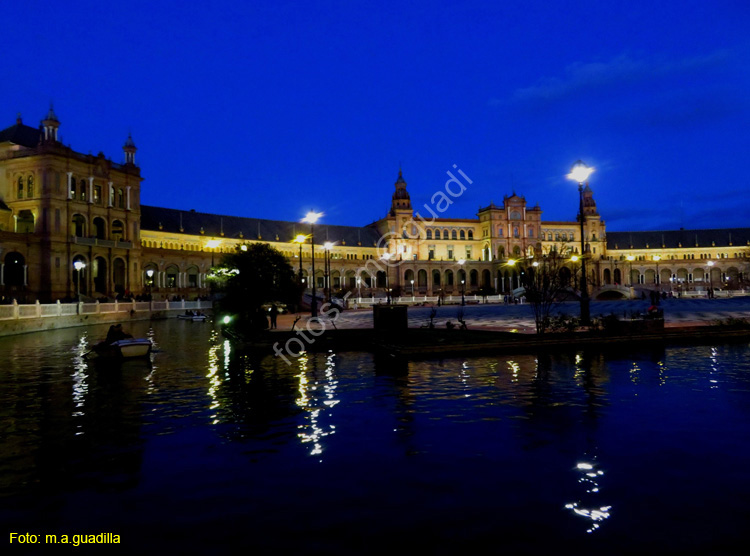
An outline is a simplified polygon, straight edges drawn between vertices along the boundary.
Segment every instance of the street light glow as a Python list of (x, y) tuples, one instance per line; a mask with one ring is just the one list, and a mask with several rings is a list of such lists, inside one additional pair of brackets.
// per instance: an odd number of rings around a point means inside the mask
[(627, 260), (631, 262), (635, 260), (635, 257), (633, 255), (629, 255), (626, 257), (626, 261)]
[(566, 177), (580, 184), (584, 183), (594, 171), (595, 168), (589, 167), (580, 160), (578, 160), (574, 165), (570, 173)]
[(573, 262), (577, 262), (579, 259), (580, 258), (576, 255), (574, 255), (571, 257), (571, 261)]
[(314, 224), (324, 215), (321, 211), (320, 213), (313, 211), (309, 211), (305, 217), (302, 221), (303, 223)]
[(327, 250), (331, 250), (333, 248), (334, 244), (331, 242), (325, 242), (324, 244), (324, 248)]
[(221, 243), (221, 241), (219, 240), (214, 240), (216, 239), (207, 241), (206, 246), (211, 249), (217, 248)]
[(298, 234), (294, 239), (293, 241), (297, 243), (302, 244), (306, 242), (307, 236), (306, 236), (303, 234)]
[(80, 272), (82, 269), (86, 267), (86, 263), (83, 262), (83, 261), (77, 260), (79, 261), (75, 261), (73, 265), (76, 270)]

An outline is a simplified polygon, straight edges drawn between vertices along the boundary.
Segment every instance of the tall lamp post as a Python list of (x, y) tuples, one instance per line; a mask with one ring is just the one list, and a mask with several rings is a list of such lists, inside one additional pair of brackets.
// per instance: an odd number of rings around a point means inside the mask
[(306, 241), (307, 237), (302, 234), (298, 234), (293, 241), (299, 244), (299, 263), (298, 280), (299, 284), (303, 284), (303, 272), (302, 253), (302, 249), (303, 245)]
[(459, 276), (461, 276), (461, 305), (464, 306), (465, 304), (465, 290), (464, 286), (465, 282), (465, 271), (463, 270), (463, 266), (465, 262), (465, 259), (461, 259), (457, 262), (460, 266), (459, 272)]
[(356, 282), (357, 282), (358, 294), (358, 303), (361, 303), (361, 277), (357, 277)]
[(707, 297), (710, 297), (709, 298), (713, 296), (712, 279), (712, 269), (714, 265), (714, 261), (708, 261), (707, 264), (708, 268), (709, 280), (709, 289), (707, 292)]
[(657, 255), (656, 254), (653, 258), (653, 259), (656, 263), (656, 271), (655, 282), (658, 291), (661, 291), (661, 286), (659, 272), (659, 261), (661, 260), (661, 256)]
[(331, 251), (333, 247), (333, 242), (324, 242), (324, 268), (325, 284), (327, 288), (327, 301), (331, 304), (331, 272), (330, 265)]
[(302, 221), (304, 223), (309, 223), (310, 225), (311, 252), (312, 266), (312, 289), (311, 312), (311, 317), (313, 318), (317, 317), (316, 281), (315, 270), (314, 245), (314, 225), (323, 214), (312, 211), (310, 211)]
[(574, 255), (571, 258), (571, 260), (574, 264), (574, 288), (577, 288), (577, 270), (574, 263), (578, 262), (579, 258), (578, 256)]
[(579, 200), (580, 206), (579, 211), (581, 242), (581, 294), (580, 301), (581, 325), (590, 325), (590, 302), (587, 285), (585, 248), (584, 225), (585, 218), (584, 211), (583, 183), (587, 181), (594, 169), (585, 165), (580, 159), (574, 165), (567, 177), (572, 180), (578, 182)]
[(148, 290), (149, 300), (150, 301), (152, 290), (153, 280), (154, 270), (150, 268), (146, 270)]
[(384, 262), (386, 270), (385, 271), (385, 286), (386, 292), (387, 304), (391, 303), (390, 291), (389, 286), (389, 264), (388, 266), (389, 261), (392, 256), (391, 252), (386, 252), (382, 254), (381, 258)]
[(629, 266), (629, 278), (628, 283), (629, 281), (629, 287), (631, 288), (633, 287), (632, 278), (632, 263), (635, 259), (636, 258), (632, 255), (627, 255), (626, 260), (630, 263)]
[(86, 265), (82, 260), (78, 260), (73, 263), (74, 268), (77, 272), (77, 279), (76, 283), (77, 287), (77, 300), (80, 309), (81, 295), (81, 289), (80, 285), (81, 279), (81, 274)]
[(414, 279), (412, 279), (410, 280), (412, 292), (412, 299), (413, 303), (415, 301), (414, 284)]

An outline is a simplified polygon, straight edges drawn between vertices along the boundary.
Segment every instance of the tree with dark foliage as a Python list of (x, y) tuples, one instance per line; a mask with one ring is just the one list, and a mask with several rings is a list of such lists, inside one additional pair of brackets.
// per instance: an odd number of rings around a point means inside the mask
[(258, 243), (249, 243), (238, 247), (233, 253), (227, 254), (223, 257), (219, 266), (213, 268), (211, 279), (216, 290), (223, 294), (217, 302), (217, 310), (234, 315), (234, 326), (237, 331), (244, 333), (268, 328), (268, 322), (262, 306), (273, 302), (294, 305), (300, 293), (293, 269), (286, 258), (281, 252), (266, 244)]

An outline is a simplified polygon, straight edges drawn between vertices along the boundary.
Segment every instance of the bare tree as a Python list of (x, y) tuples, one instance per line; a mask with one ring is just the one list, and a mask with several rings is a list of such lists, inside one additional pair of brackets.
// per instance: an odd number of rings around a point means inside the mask
[(542, 334), (546, 332), (550, 324), (550, 314), (552, 310), (569, 292), (569, 283), (561, 271), (569, 259), (562, 256), (557, 250), (553, 249), (548, 254), (535, 257), (526, 269), (524, 276), (524, 287), (526, 291), (525, 296), (534, 314), (537, 334)]

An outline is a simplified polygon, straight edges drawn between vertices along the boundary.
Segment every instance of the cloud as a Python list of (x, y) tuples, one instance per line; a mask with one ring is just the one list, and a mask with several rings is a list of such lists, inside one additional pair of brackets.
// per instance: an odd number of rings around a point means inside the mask
[[(619, 87), (621, 85), (659, 79), (666, 77), (699, 73), (711, 68), (723, 66), (729, 58), (728, 52), (721, 50), (707, 55), (677, 59), (668, 59), (661, 57), (644, 57), (638, 58), (625, 53), (603, 62), (576, 62), (566, 67), (562, 77), (543, 77), (535, 85), (517, 89), (513, 94), (510, 100), (514, 102), (548, 102), (561, 100), (585, 91)], [(505, 104), (501, 99), (491, 99), (490, 105)]]

